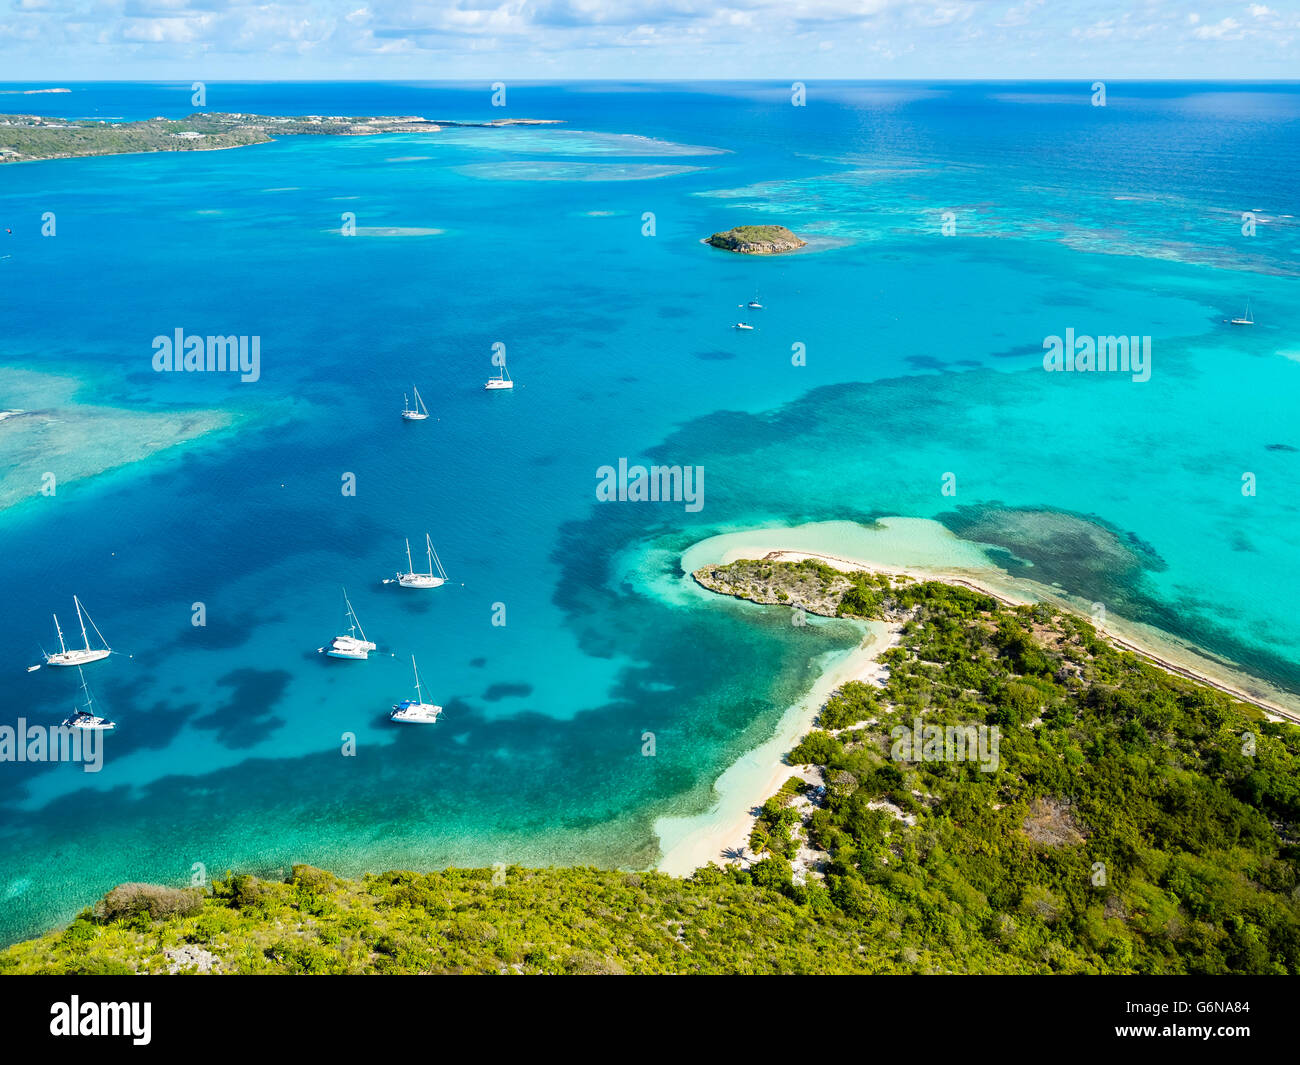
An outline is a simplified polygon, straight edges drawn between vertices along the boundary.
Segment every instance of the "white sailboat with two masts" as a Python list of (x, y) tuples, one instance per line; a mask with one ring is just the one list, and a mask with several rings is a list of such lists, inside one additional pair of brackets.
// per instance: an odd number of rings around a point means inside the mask
[[(60, 652), (44, 655), (45, 664), (54, 667), (63, 667), (80, 666), (107, 658), (113, 652), (93, 621), (85, 611), (78, 598), (74, 595), (74, 602), (83, 639), (83, 648), (68, 648), (56, 615), (53, 616), (60, 647)], [(88, 637), (86, 626), (87, 620), (103, 646), (92, 647)]]
[(394, 578), (386, 579), (383, 584), (396, 583), (402, 587), (411, 588), (435, 588), (445, 584), (448, 578), (432, 545), (430, 536), (426, 533), (426, 549), (429, 569), (427, 573), (414, 571), (409, 539), (406, 540), (406, 550), (408, 561), (408, 571), (397, 573)]
[(404, 407), (401, 413), (402, 418), (409, 421), (426, 420), (430, 415), (417, 389), (413, 384), (412, 389), (415, 401), (413, 406), (404, 393)]

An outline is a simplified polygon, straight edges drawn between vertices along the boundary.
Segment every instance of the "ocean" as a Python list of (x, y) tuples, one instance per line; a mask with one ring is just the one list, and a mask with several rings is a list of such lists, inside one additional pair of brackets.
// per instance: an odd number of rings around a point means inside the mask
[[(1188, 641), (1282, 689), (1300, 694), (1299, 441), (1292, 401), (1300, 374), (1300, 85), (1114, 82), (1101, 108), (1081, 83), (808, 83), (806, 106), (792, 106), (789, 84), (509, 84), (502, 109), (485, 83), (209, 83), (206, 110), (266, 114), (420, 115), (453, 120), (558, 119), (564, 124), (360, 137), (295, 137), (233, 150), (55, 160), (0, 166), (0, 288), (0, 409), (93, 409), (50, 444), (15, 446), (0, 422), (0, 479), (24, 499), (1, 511), (0, 723), (58, 721), (79, 694), (67, 670), (24, 671), (55, 644), (52, 612), (74, 633), (76, 594), (118, 654), (85, 669), (98, 710), (117, 721), (98, 774), (71, 764), (0, 764), (0, 941), (45, 931), (123, 880), (185, 884), (233, 869), (276, 875), (303, 861), (340, 872), (503, 864), (650, 867), (660, 852), (653, 821), (706, 809), (725, 766), (771, 736), (782, 714), (861, 633), (846, 622), (792, 626), (787, 612), (678, 594), (681, 552), (707, 537), (762, 526), (897, 516), (936, 519), (1016, 572)], [(72, 83), (68, 94), (5, 96), (0, 110), (121, 120), (190, 114), (190, 84)], [(185, 334), (259, 337), (259, 375), (155, 372), (153, 339)], [(703, 504), (597, 501), (597, 470), (620, 462), (703, 468)], [(1150, 337), (1150, 372), (1044, 372), (1044, 338)], [(779, 258), (740, 257), (701, 244), (715, 230), (768, 221), (789, 226), (810, 246)], [(382, 585), (420, 546), (428, 532), (451, 580), (431, 592)], [(336, 662), (316, 653), (343, 625), (343, 586), (377, 651), (368, 662)], [(431, 729), (390, 724), (389, 706), (412, 693), (411, 655), (443, 719)], [(92, 477), (60, 477), (129, 441), (142, 457)], [(514, 391), (484, 392), (495, 345), (504, 345)], [(160, 451), (164, 436), (216, 410), (225, 420)], [(397, 415), (415, 385), (432, 417), (410, 425)], [(1255, 325), (1230, 326), (1249, 304)]]

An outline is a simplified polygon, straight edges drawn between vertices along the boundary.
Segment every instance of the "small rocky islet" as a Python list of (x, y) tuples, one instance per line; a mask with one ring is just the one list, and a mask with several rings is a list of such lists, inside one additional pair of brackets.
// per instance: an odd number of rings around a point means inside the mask
[(778, 225), (743, 225), (712, 234), (705, 242), (711, 246), (741, 254), (758, 255), (770, 255), (786, 253), (806, 246), (807, 242), (785, 227)]

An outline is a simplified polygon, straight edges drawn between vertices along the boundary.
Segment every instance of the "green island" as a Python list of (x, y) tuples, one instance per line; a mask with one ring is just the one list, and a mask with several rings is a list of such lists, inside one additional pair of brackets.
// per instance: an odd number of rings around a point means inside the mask
[(292, 117), (199, 112), (182, 119), (157, 118), (134, 122), (64, 119), (18, 114), (0, 114), (0, 163), (143, 152), (216, 150), (270, 142), (277, 136), (307, 135), (366, 136), (390, 133), (430, 133), (449, 127), (495, 128), (504, 126), (554, 124), (560, 120), (524, 119), (503, 119), (486, 122), (432, 120), (417, 116), (350, 117), (309, 115)]
[(715, 247), (742, 254), (764, 255), (785, 253), (806, 246), (807, 242), (801, 239), (786, 227), (778, 225), (744, 225), (712, 234), (705, 242)]
[[(1300, 730), (1222, 692), (1164, 671), (1106, 640), (1082, 617), (1044, 605), (1012, 607), (969, 587), (869, 573), (845, 573), (809, 559), (801, 562), (745, 561), (699, 569), (696, 581), (721, 593), (815, 613), (878, 620), (895, 627), (899, 641), (879, 657), (888, 670), (881, 685), (850, 680), (834, 693), (788, 760), (801, 771), (764, 804), (750, 842), (755, 861), (706, 866), (685, 879), (660, 873), (574, 868), (388, 872), (349, 881), (301, 864), (284, 883), (229, 873), (207, 890), (122, 884), (60, 931), (0, 951), (0, 973), (866, 973), (1289, 974), (1300, 972)], [(943, 729), (998, 729), (996, 769), (973, 759), (897, 757), (892, 737), (918, 720)], [(809, 849), (821, 857), (801, 877), (793, 872), (792, 857)]]

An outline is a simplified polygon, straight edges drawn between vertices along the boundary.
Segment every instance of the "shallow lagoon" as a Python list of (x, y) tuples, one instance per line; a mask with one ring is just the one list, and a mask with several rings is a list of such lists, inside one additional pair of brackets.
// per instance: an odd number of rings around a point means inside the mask
[[(707, 536), (772, 525), (899, 516), (937, 519), (977, 551), (1115, 613), (1162, 626), (1295, 690), (1297, 670), (1294, 388), (1296, 384), (1295, 206), (1296, 93), (1268, 93), (1254, 121), (1264, 159), (1219, 150), (1224, 121), (1197, 86), (1146, 88), (1106, 115), (1119, 142), (1147, 146), (1139, 157), (1078, 136), (1096, 116), (1055, 86), (1007, 101), (996, 87), (840, 88), (799, 113), (773, 87), (659, 87), (637, 93), (543, 86), (512, 93), (512, 115), (564, 119), (582, 138), (553, 127), (454, 131), (454, 137), (300, 138), (223, 153), (56, 161), (0, 170), (6, 201), (21, 220), (6, 248), (3, 364), (81, 380), (75, 402), (152, 416), (225, 409), (240, 425), (71, 486), (53, 509), (24, 503), (0, 516), (9, 604), (0, 621), (4, 714), (65, 714), (72, 692), (66, 676), (22, 672), (75, 592), (123, 652), (87, 674), (119, 729), (93, 781), (74, 767), (0, 772), (0, 937), (37, 932), (121, 880), (188, 881), (195, 866), (276, 871), (303, 860), (349, 873), (377, 867), (566, 862), (649, 866), (657, 856), (656, 818), (705, 811), (722, 769), (772, 735), (784, 713), (860, 635), (851, 625), (792, 628), (782, 614), (681, 595), (681, 552)], [(495, 116), (480, 93), (439, 86), (227, 86), (230, 110)], [(263, 375), (256, 384), (150, 371), (151, 337), (175, 329), (262, 337)], [(1065, 331), (1152, 335), (1152, 381), (1043, 374), (1041, 339)], [(619, 460), (705, 466), (706, 507), (595, 503), (596, 469)], [(758, 215), (827, 241), (822, 251), (755, 262), (699, 245), (700, 237)], [(88, 86), (64, 99), (29, 98), (72, 113), (169, 114), (164, 88)], [(367, 663), (325, 662), (314, 650), (336, 632), (342, 584), (381, 651)], [(453, 582), (425, 595), (380, 586), (428, 530)], [(435, 730), (393, 729), (385, 713), (409, 688), (409, 653), (447, 712)], [(651, 169), (653, 180), (488, 180), (474, 172), (581, 175), (600, 165)], [(507, 345), (514, 393), (483, 393), (496, 341)], [(427, 239), (345, 240), (343, 212), (370, 234), (441, 230)], [(414, 382), (434, 417), (408, 426), (396, 414)], [(609, 138), (630, 133), (660, 141), (610, 164)], [(1270, 220), (1248, 244), (1231, 222), (1240, 207)], [(760, 294), (753, 334), (731, 331), (737, 305)], [(1249, 297), (1259, 324), (1249, 332), (1223, 326)], [(679, 144), (722, 148), (681, 171)], [(26, 477), (34, 458), (4, 453), (4, 476)], [(42, 211), (57, 211), (59, 237), (38, 236)], [(959, 218), (953, 239), (937, 228), (950, 208)], [(641, 755), (643, 732), (656, 732), (656, 757)], [(193, 603), (206, 604), (207, 626), (191, 626)]]

